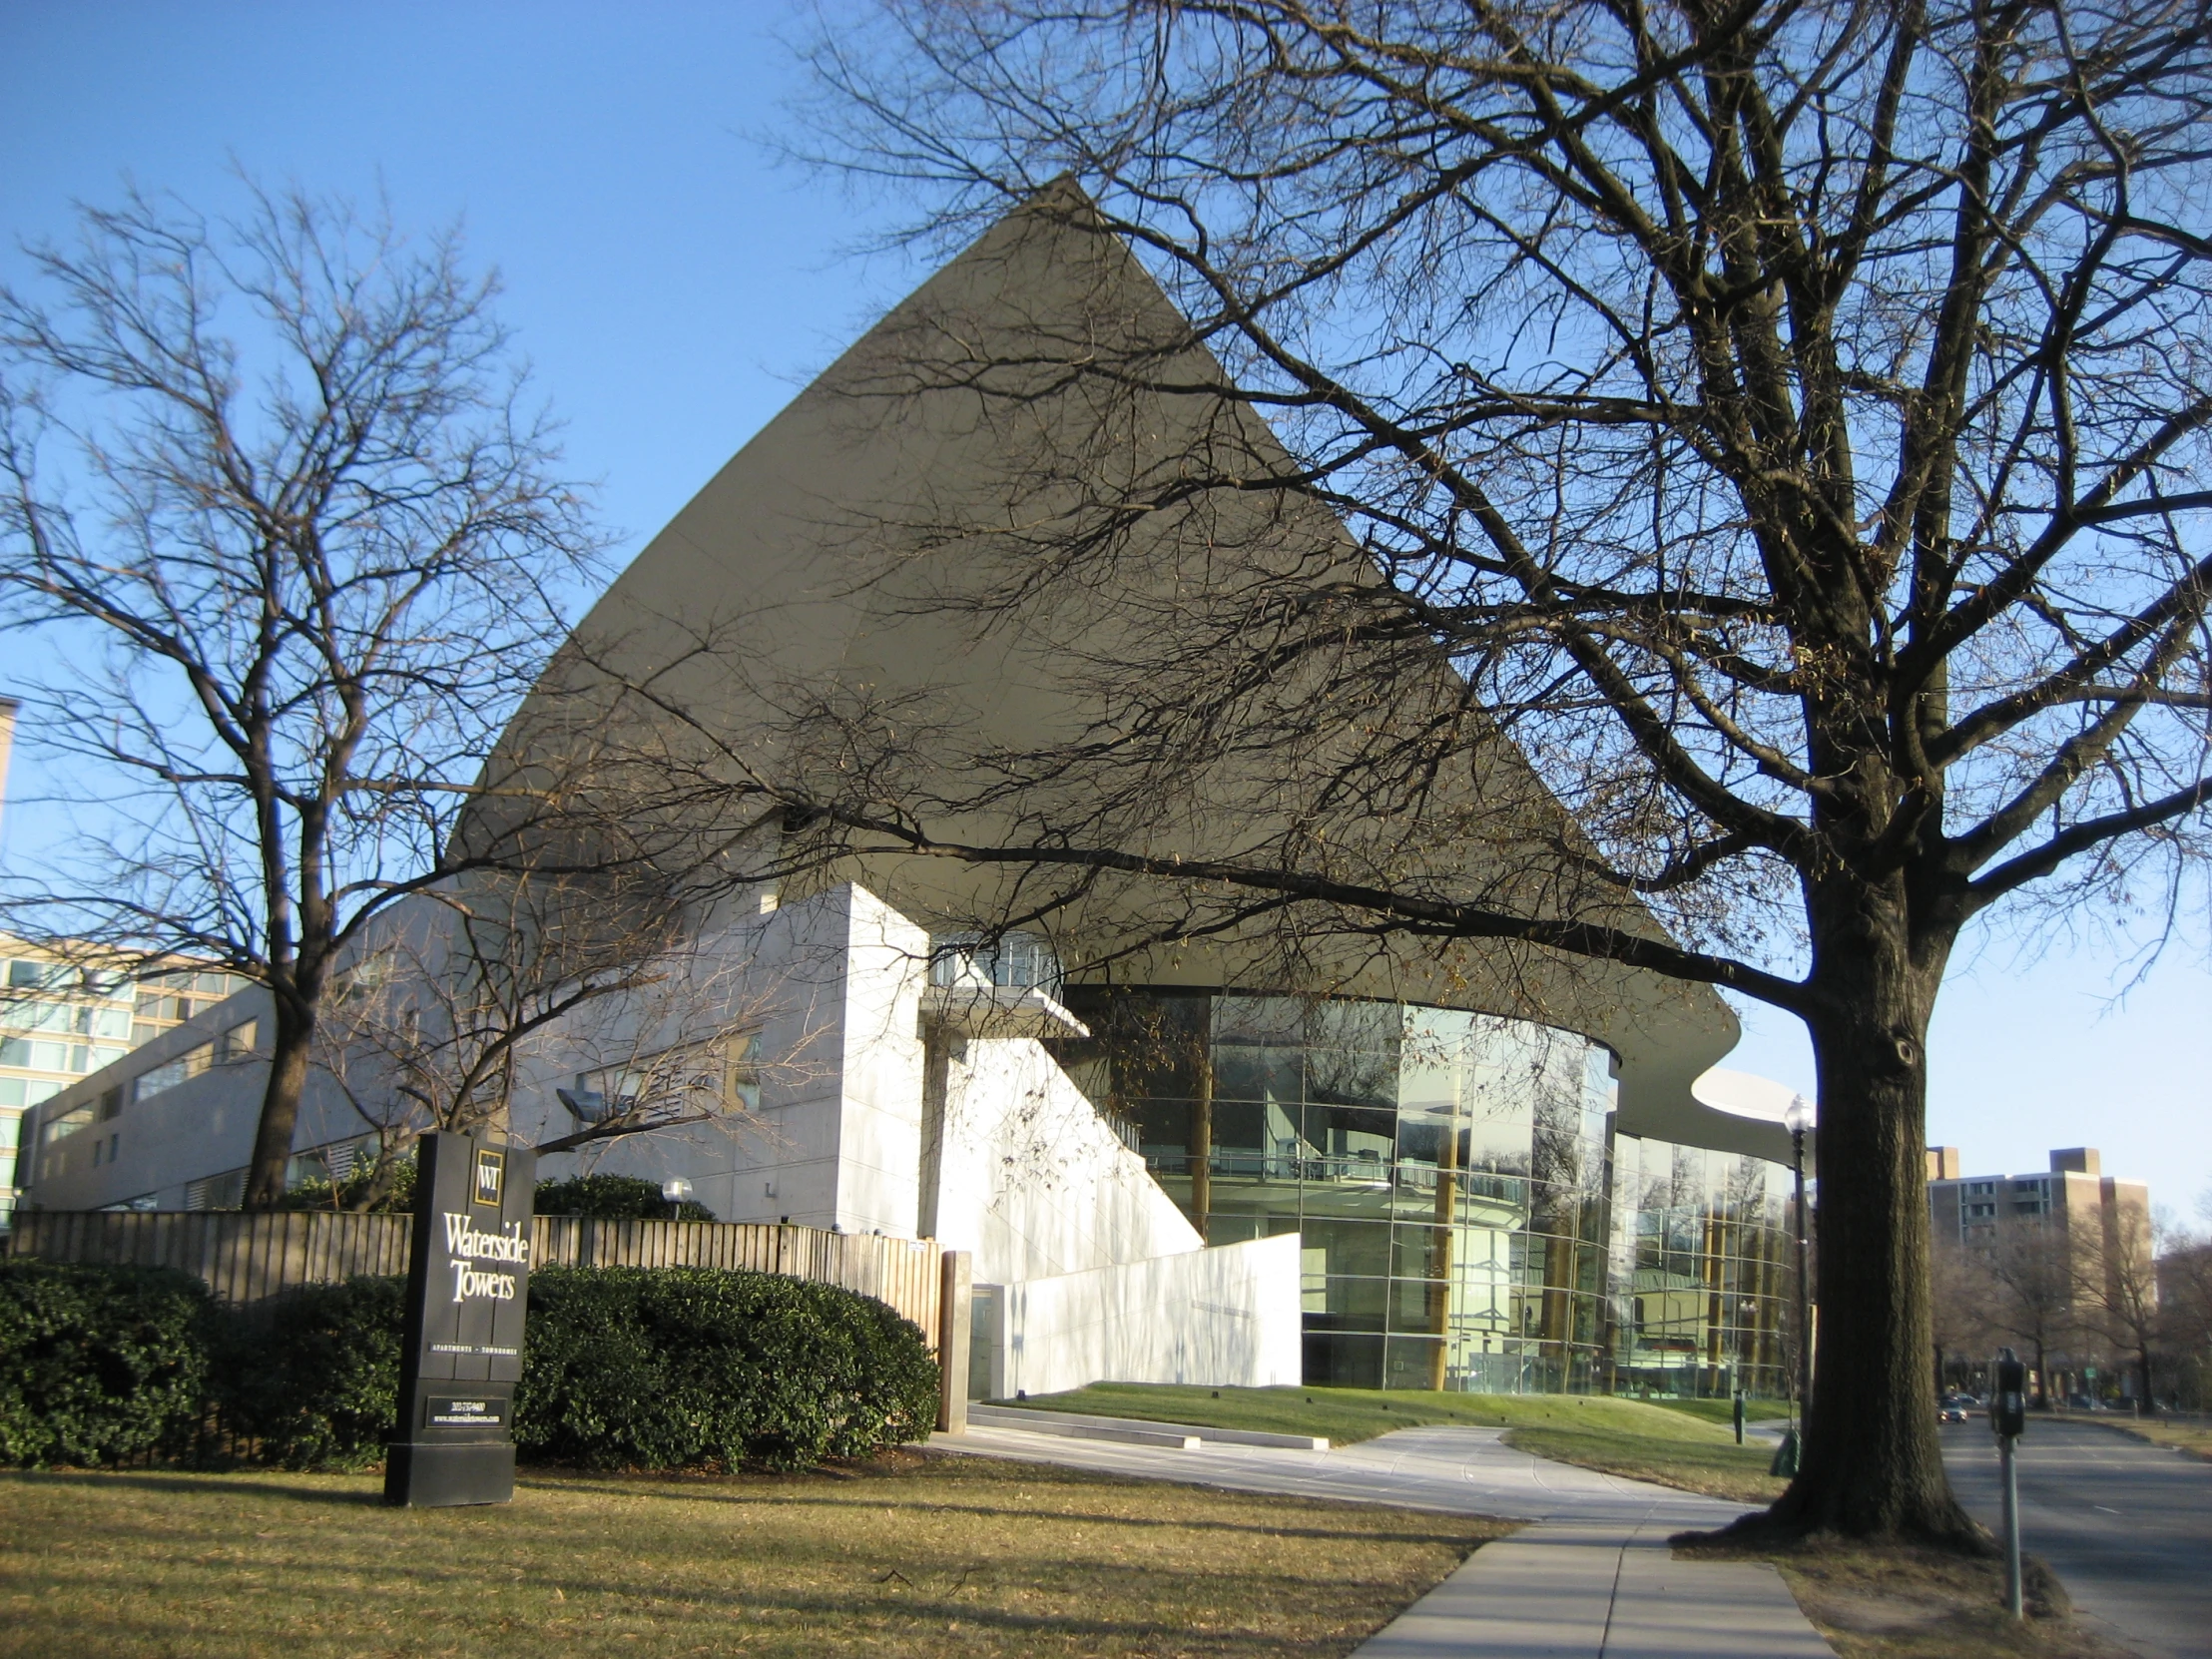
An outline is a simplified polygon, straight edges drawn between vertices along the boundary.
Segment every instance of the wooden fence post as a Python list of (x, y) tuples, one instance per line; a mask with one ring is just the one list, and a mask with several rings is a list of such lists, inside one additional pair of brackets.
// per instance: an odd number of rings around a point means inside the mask
[(972, 1258), (967, 1251), (943, 1251), (940, 1257), (941, 1268), (938, 1329), (938, 1358), (941, 1378), (937, 1429), (950, 1434), (964, 1434), (967, 1423)]

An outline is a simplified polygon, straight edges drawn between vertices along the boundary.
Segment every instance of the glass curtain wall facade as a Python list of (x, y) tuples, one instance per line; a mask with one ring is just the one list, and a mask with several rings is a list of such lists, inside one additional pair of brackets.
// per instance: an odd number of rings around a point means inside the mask
[(1725, 1398), (1738, 1386), (1755, 1397), (1786, 1398), (1794, 1376), (1795, 1255), (1790, 1170), (1759, 1159), (1622, 1135), (1613, 1140), (1613, 1247), (1610, 1265), (1615, 1391)]
[(1062, 1058), (1095, 1101), (1134, 1125), (1147, 1166), (1214, 1245), (1296, 1231), (1303, 1241), (1307, 1381), (1315, 1383), (1492, 1391), (1580, 1391), (1602, 1386), (1606, 1358), (1606, 1132), (1612, 1092), (1604, 1050), (1561, 1031), (1462, 1012), (1386, 1003), (1244, 996), (1109, 992), (1070, 987), (1066, 997), (1097, 1035)]
[[(1128, 1125), (1153, 1175), (1214, 1245), (1295, 1232), (1302, 1237), (1307, 1382), (1504, 1392), (1590, 1392), (1625, 1387), (1709, 1392), (1708, 1379), (1744, 1375), (1741, 1333), (1773, 1331), (1770, 1309), (1743, 1314), (1741, 1298), (1788, 1297), (1788, 1280), (1727, 1267), (1723, 1303), (1725, 1361), (1687, 1374), (1677, 1345), (1690, 1340), (1701, 1360), (1713, 1345), (1682, 1299), (1638, 1302), (1630, 1290), (1645, 1271), (1705, 1286), (1713, 1247), (1787, 1262), (1747, 1209), (1736, 1232), (1697, 1231), (1675, 1199), (1709, 1187), (1642, 1180), (1652, 1143), (1623, 1140), (1637, 1150), (1638, 1183), (1617, 1190), (1612, 1171), (1612, 1084), (1606, 1050), (1570, 1033), (1494, 1016), (1391, 1003), (1068, 986), (1061, 995), (1094, 1032), (1090, 1041), (1053, 1044), (1063, 1064), (1103, 1111)], [(1764, 1172), (1760, 1192), (1785, 1192), (1776, 1167), (1734, 1158)], [(1687, 1236), (1696, 1247), (1687, 1262), (1673, 1247)]]

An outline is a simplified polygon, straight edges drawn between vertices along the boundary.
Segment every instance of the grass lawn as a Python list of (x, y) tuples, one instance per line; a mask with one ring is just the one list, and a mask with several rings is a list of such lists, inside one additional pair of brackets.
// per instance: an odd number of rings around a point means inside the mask
[(1030, 1465), (902, 1452), (853, 1467), (805, 1475), (672, 1478), (525, 1473), (512, 1506), (422, 1511), (384, 1509), (377, 1476), (117, 1472), (0, 1474), (0, 1655), (185, 1659), (465, 1654), (471, 1659), (571, 1656), (897, 1654), (985, 1659), (1015, 1655), (1342, 1656), (1441, 1578), (1504, 1523), (1131, 1481)]
[[(1640, 1402), (1697, 1416), (1702, 1419), (1730, 1426), (1733, 1422), (1733, 1403), (1730, 1399), (1666, 1397), (1654, 1397)], [(1746, 1401), (1747, 1423), (1781, 1420), (1789, 1414), (1787, 1401), (1771, 1399), (1752, 1399)]]
[(1102, 1383), (1064, 1393), (1026, 1398), (1021, 1406), (1217, 1426), (1327, 1435), (1335, 1443), (1354, 1443), (1396, 1428), (1439, 1422), (1508, 1427), (1512, 1445), (1558, 1460), (1753, 1504), (1770, 1503), (1785, 1483), (1766, 1474), (1773, 1448), (1755, 1443), (1738, 1447), (1726, 1422), (1654, 1402), (1580, 1396), (1510, 1395), (1325, 1387), (1211, 1388), (1148, 1384)]
[(2067, 1420), (2096, 1422), (2100, 1425), (2161, 1445), (2178, 1448), (2212, 1461), (2212, 1424), (2199, 1420), (2180, 1421), (2164, 1418), (2114, 1417), (2102, 1419), (2090, 1416), (2075, 1415)]
[(2131, 1659), (2131, 1653), (2095, 1637), (2069, 1617), (2062, 1590), (2032, 1561), (2027, 1579), (2029, 1619), (2016, 1624), (2001, 1613), (2002, 1564), (1904, 1546), (1864, 1546), (1823, 1537), (1793, 1549), (1772, 1551), (1681, 1549), (1681, 1556), (1770, 1560), (1778, 1567), (1800, 1605), (1843, 1659)]

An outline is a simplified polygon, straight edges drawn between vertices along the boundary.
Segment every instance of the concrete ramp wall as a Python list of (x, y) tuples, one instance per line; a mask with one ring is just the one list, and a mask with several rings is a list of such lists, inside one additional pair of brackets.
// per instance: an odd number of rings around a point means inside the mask
[(977, 1339), (975, 1390), (990, 1397), (1050, 1393), (1105, 1381), (1248, 1386), (1297, 1385), (1302, 1380), (1302, 1320), (1299, 1236), (1288, 1236), (1175, 1254), (999, 1287), (987, 1298), (978, 1286), (976, 1319), (991, 1324)]
[(946, 1065), (945, 1101), (931, 1231), (945, 1248), (972, 1251), (978, 1281), (1003, 1284), (1040, 1281), (1202, 1249), (1203, 1240), (1135, 1153), (1122, 1143), (1041, 1042), (1029, 1039), (989, 1039), (956, 1043)]

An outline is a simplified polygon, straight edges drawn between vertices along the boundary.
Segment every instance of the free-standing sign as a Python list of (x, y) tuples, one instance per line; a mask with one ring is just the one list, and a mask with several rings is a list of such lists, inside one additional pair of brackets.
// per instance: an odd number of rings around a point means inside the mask
[(512, 1405), (521, 1370), (531, 1244), (535, 1154), (458, 1134), (436, 1132), (419, 1141), (415, 1212), (401, 1366), (398, 1424), (386, 1458), (385, 1500), (393, 1505), (440, 1506), (509, 1501), (513, 1488)]

